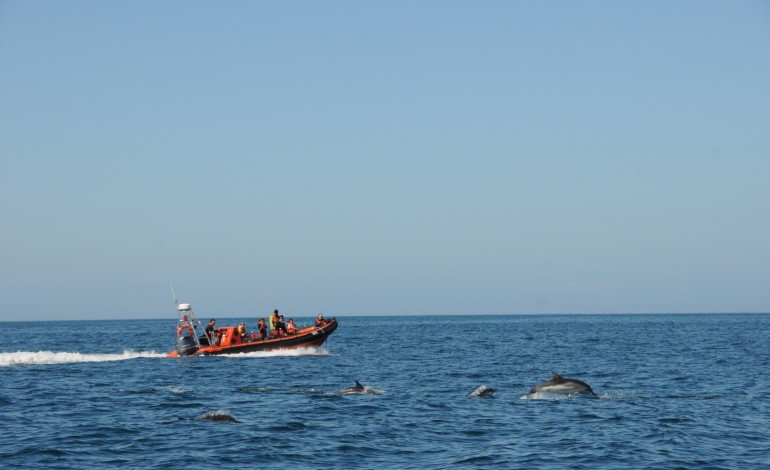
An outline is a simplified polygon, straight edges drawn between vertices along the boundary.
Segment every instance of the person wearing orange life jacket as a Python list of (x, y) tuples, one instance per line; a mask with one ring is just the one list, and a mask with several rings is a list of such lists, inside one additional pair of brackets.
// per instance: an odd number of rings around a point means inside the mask
[(247, 336), (245, 324), (245, 322), (241, 322), (237, 328), (236, 333), (236, 335), (240, 336), (241, 340), (246, 343)]
[(264, 340), (268, 339), (268, 331), (266, 323), (264, 318), (259, 318), (258, 323), (258, 334), (257, 338), (260, 340)]
[(297, 330), (296, 326), (293, 320), (293, 319), (290, 318), (286, 324), (286, 331), (288, 335), (292, 335), (296, 334)]
[(315, 321), (315, 326), (321, 328), (319, 327), (323, 327), (326, 323), (322, 314), (318, 314), (318, 315)]

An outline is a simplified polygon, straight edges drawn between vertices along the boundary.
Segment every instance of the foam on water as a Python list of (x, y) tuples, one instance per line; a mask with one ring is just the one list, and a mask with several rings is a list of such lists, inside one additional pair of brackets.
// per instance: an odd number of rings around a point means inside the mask
[(385, 393), (384, 390), (377, 389), (369, 386), (364, 386), (363, 390), (360, 391), (356, 391), (345, 389), (335, 392), (330, 392), (330, 394), (337, 395), (381, 395)]
[(43, 351), (32, 352), (24, 351), (0, 353), (0, 367), (14, 366), (33, 365), (64, 364), (69, 363), (99, 362), (118, 361), (141, 358), (161, 358), (166, 357), (166, 354), (153, 352), (138, 352), (127, 350), (120, 354), (93, 354), (74, 352), (65, 352)]
[(192, 388), (187, 386), (173, 385), (168, 386), (159, 388), (159, 390), (166, 391), (170, 393), (178, 395), (188, 393), (192, 391)]
[(269, 351), (261, 351), (222, 355), (221, 357), (232, 358), (256, 358), (283, 357), (321, 356), (329, 356), (330, 352), (323, 348), (309, 347), (307, 348), (281, 349)]

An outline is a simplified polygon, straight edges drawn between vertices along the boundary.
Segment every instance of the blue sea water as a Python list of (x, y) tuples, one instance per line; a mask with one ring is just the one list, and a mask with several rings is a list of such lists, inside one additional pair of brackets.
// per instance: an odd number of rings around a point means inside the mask
[[(0, 460), (4, 468), (203, 468), (247, 466), (265, 468), (770, 468), (770, 315), (727, 314), (631, 315), (340, 317), (340, 326), (323, 348), (222, 357), (166, 358), (174, 343), (176, 319), (139, 321), (0, 322)], [(558, 397), (541, 400), (521, 399), (528, 389), (551, 376), (550, 370), (588, 382), (598, 396)], [(498, 389), (492, 398), (468, 398), (467, 394), (482, 384)], [(357, 380), (376, 393), (356, 395), (338, 393)], [(239, 420), (235, 423), (210, 421), (206, 417), (227, 415)]]

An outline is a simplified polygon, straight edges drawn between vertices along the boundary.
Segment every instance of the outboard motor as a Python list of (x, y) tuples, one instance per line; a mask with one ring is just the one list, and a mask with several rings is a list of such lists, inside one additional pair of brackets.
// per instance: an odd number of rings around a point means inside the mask
[(188, 356), (194, 354), (198, 350), (198, 346), (196, 342), (194, 337), (188, 336), (179, 336), (177, 339), (175, 348), (178, 355), (181, 356)]

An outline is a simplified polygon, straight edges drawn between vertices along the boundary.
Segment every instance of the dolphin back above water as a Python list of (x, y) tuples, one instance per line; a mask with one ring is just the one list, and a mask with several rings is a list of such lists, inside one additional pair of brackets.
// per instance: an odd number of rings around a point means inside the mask
[(339, 391), (340, 394), (353, 394), (364, 393), (365, 389), (365, 387), (361, 385), (358, 381), (355, 381), (355, 386), (353, 387), (345, 388)]
[(477, 397), (484, 398), (491, 397), (496, 391), (496, 389), (482, 385), (481, 385), (467, 395), (469, 397)]
[(368, 386), (363, 386), (357, 381), (355, 381), (355, 386), (343, 389), (338, 391), (337, 393), (344, 395), (358, 394), (365, 395), (378, 395), (382, 393), (381, 391), (372, 388)]
[(584, 394), (595, 395), (595, 393), (587, 383), (576, 379), (562, 377), (555, 372), (551, 371), (553, 376), (550, 380), (541, 383), (532, 388), (525, 396), (541, 393), (564, 395), (572, 396)]
[(200, 416), (200, 419), (206, 420), (214, 422), (235, 423), (240, 423), (240, 421), (235, 418), (227, 413), (222, 411), (211, 411), (213, 412), (208, 412)]

